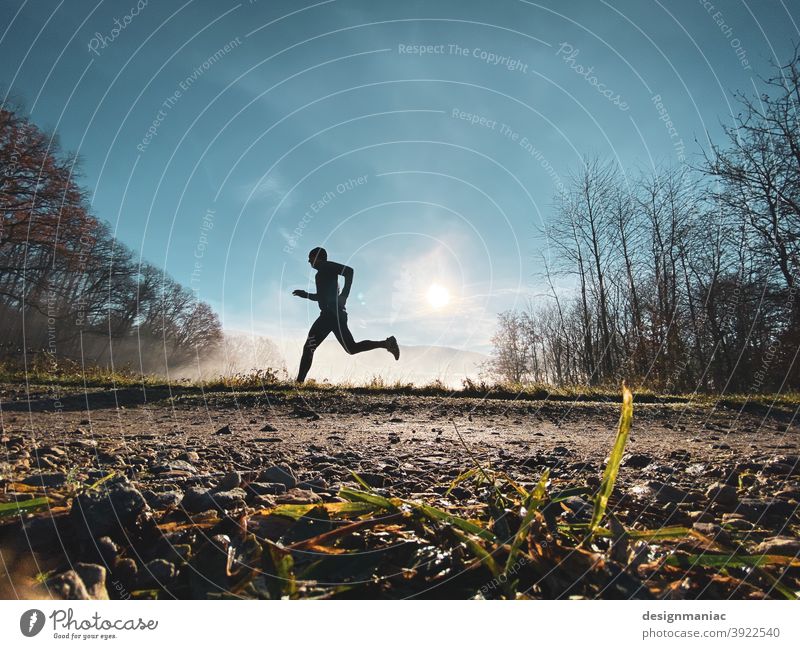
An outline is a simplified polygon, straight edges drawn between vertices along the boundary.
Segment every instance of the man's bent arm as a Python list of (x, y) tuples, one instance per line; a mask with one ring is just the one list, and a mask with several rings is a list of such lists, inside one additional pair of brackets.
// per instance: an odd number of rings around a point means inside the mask
[(349, 296), (352, 284), (354, 272), (352, 267), (347, 266), (343, 266), (341, 273), (344, 276), (345, 280), (344, 286), (340, 294), (341, 301), (346, 301)]

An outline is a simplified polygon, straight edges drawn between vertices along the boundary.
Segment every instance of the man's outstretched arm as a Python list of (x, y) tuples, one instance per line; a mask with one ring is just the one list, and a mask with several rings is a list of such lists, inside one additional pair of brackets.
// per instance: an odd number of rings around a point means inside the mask
[(292, 295), (314, 301), (318, 301), (318, 297), (316, 293), (308, 293), (307, 291), (298, 289), (293, 291)]

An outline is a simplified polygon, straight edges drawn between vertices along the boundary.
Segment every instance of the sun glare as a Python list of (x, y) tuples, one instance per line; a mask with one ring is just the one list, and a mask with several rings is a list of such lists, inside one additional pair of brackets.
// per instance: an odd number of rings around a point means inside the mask
[(447, 305), (450, 301), (450, 294), (447, 288), (439, 284), (432, 284), (429, 288), (426, 295), (429, 304), (435, 309), (440, 309)]

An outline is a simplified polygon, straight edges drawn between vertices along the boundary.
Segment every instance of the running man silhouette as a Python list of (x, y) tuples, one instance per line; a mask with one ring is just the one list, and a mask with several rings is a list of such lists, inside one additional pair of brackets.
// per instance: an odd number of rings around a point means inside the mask
[[(321, 314), (312, 325), (304, 345), (297, 380), (298, 384), (303, 382), (311, 366), (315, 350), (323, 341), (332, 332), (347, 353), (351, 355), (375, 349), (385, 349), (393, 355), (395, 360), (399, 359), (399, 347), (395, 337), (391, 336), (383, 341), (375, 341), (367, 340), (356, 342), (348, 328), (345, 306), (352, 284), (354, 271), (351, 267), (330, 261), (324, 248), (316, 247), (309, 252), (308, 261), (317, 272), (315, 277), (316, 293), (309, 293), (303, 290), (294, 290), (292, 295), (318, 302)], [(338, 280), (339, 274), (345, 277), (344, 286), (340, 294)]]

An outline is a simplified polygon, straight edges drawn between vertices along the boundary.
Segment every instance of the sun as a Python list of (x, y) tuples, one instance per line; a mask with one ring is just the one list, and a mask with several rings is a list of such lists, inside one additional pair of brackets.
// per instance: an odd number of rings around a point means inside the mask
[(427, 289), (426, 297), (429, 304), (435, 309), (439, 309), (445, 307), (450, 301), (450, 294), (447, 288), (439, 284), (434, 283)]

